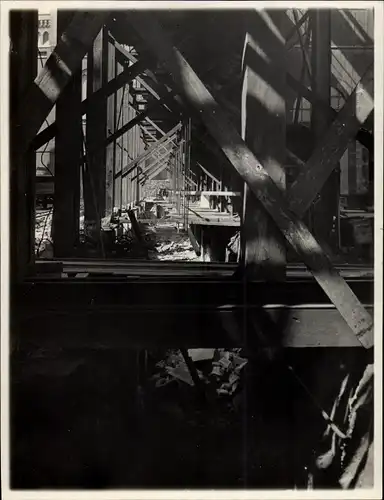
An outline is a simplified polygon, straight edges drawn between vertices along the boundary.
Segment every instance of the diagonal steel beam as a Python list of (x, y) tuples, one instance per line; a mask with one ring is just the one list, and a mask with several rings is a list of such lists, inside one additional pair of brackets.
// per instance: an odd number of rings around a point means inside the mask
[[(115, 141), (124, 134), (130, 130), (135, 126), (140, 124), (147, 116), (151, 112), (159, 106), (161, 101), (155, 101), (150, 104), (145, 110), (138, 114), (114, 133), (107, 137), (105, 143), (100, 143), (95, 147), (89, 149), (89, 154), (93, 154), (101, 149), (106, 147)], [(169, 93), (165, 95), (164, 94), (163, 99), (167, 101), (173, 100), (173, 93)], [(82, 162), (86, 161), (86, 157), (84, 154), (80, 161)]]
[(295, 34), (298, 34), (298, 37), (300, 37), (300, 29), (302, 25), (306, 22), (309, 17), (309, 13), (308, 9), (300, 18), (301, 19), (297, 19), (297, 10), (292, 8), (295, 20), (295, 21), (294, 25), (289, 33), (285, 37), (287, 41), (286, 48), (288, 50), (289, 50), (298, 42), (297, 37), (294, 37)]
[(366, 72), (330, 126), (327, 133), (319, 142), (310, 158), (302, 168), (291, 186), (288, 196), (291, 209), (301, 218), (309, 208), (340, 160), (348, 146), (349, 142), (354, 136), (373, 110), (373, 67), (371, 66)]
[(202, 166), (200, 162), (196, 161), (196, 163), (203, 172), (207, 175), (215, 182), (220, 183), (219, 179), (218, 179), (212, 174)]
[(152, 173), (157, 167), (158, 169), (159, 163), (160, 163), (164, 161), (168, 161), (168, 156), (172, 153), (173, 149), (174, 148), (170, 148), (149, 165), (145, 170), (141, 170), (139, 174), (133, 177), (132, 180), (133, 180), (139, 176), (146, 176), (146, 177)]
[[(130, 53), (120, 44), (117, 41), (110, 32), (109, 37), (111, 41), (114, 45), (116, 50), (116, 55), (119, 60), (121, 64), (125, 65), (128, 63), (136, 64), (138, 60), (134, 55)], [(138, 76), (136, 79), (155, 99), (160, 100), (161, 98), (158, 92), (142, 77)], [(154, 73), (147, 68), (146, 72), (149, 77), (157, 87), (161, 90), (169, 90), (166, 86), (159, 84), (159, 83)], [(173, 111), (169, 104), (164, 102), (163, 105), (168, 111)]]
[[(156, 150), (151, 154), (152, 158), (157, 159), (158, 159), (162, 152), (166, 151), (166, 147), (164, 146), (162, 146), (158, 149), (160, 150)], [(159, 140), (153, 135), (153, 134), (146, 130), (144, 126), (141, 123), (140, 128), (144, 136), (146, 135), (150, 137), (155, 141)], [(145, 144), (148, 145), (148, 143)]]
[[(91, 105), (101, 98), (110, 96), (111, 95), (124, 85), (128, 83), (144, 70), (145, 66), (143, 62), (140, 61), (126, 69), (115, 78), (107, 83), (107, 84), (92, 94), (81, 102), (81, 110), (82, 114), (86, 113), (87, 107)], [(41, 132), (32, 140), (31, 148), (36, 150), (54, 137), (57, 133), (57, 126), (55, 121)]]
[(164, 146), (172, 141), (174, 134), (181, 128), (182, 124), (178, 123), (176, 126), (152, 146), (146, 150), (140, 155), (125, 166), (120, 172), (115, 175), (115, 178), (121, 176), (123, 177), (129, 174), (135, 167), (149, 156), (162, 145)]
[[(329, 107), (327, 103), (322, 100), (310, 89), (305, 85), (297, 80), (294, 76), (287, 71), (286, 76), (288, 85), (297, 92), (303, 97), (313, 106), (319, 109), (327, 115), (328, 119), (332, 120), (336, 117), (338, 112), (331, 107)], [(360, 124), (360, 128), (356, 131), (356, 139), (365, 147), (373, 153), (373, 137), (371, 133), (364, 129)]]
[(44, 121), (74, 74), (81, 66), (82, 61), (99, 31), (110, 14), (106, 11), (78, 11), (74, 16), (60, 38), (57, 45), (44, 66), (27, 92), (25, 98), (21, 103), (16, 120), (14, 124), (18, 134), (18, 141), (21, 152), (26, 152), (34, 138), (42, 126)]
[(145, 176), (143, 180), (141, 182), (143, 185), (147, 180), (151, 180), (159, 174), (165, 169), (170, 169), (168, 164), (168, 160), (166, 159), (154, 170)]
[[(148, 117), (147, 116), (145, 121), (146, 121), (151, 125), (163, 136), (166, 134), (157, 124)], [(174, 145), (177, 146), (177, 144), (173, 142)]]
[(172, 76), (174, 83), (181, 94), (199, 113), (203, 122), (237, 172), (242, 178), (273, 219), (287, 240), (302, 259), (328, 297), (338, 310), (364, 347), (369, 348), (373, 347), (373, 322), (370, 315), (345, 281), (336, 270), (319, 244), (305, 225), (292, 211), (283, 194), (268, 174), (262, 165), (246, 145), (235, 128), (216, 102), (192, 68), (175, 47), (173, 47), (160, 25), (145, 12), (134, 11), (127, 14), (127, 18), (133, 28)]
[[(148, 178), (148, 180), (150, 180), (155, 176), (159, 174), (161, 170), (157, 170), (161, 167), (159, 166), (155, 166), (155, 169), (152, 168), (153, 165), (158, 162), (155, 162), (149, 167), (148, 168), (145, 173)], [(179, 147), (185, 142), (184, 139), (179, 142), (178, 147)], [(169, 151), (170, 154), (172, 154), (174, 150), (174, 148), (171, 148)], [(165, 162), (169, 161), (165, 154), (162, 158), (166, 157), (166, 158)], [(160, 165), (163, 166), (163, 165), (164, 164)], [(151, 172), (148, 171), (151, 170)]]

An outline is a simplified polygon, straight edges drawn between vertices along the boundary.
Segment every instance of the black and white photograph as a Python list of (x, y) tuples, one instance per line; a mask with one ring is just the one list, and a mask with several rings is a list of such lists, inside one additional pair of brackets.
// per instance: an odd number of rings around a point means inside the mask
[(94, 498), (139, 498), (145, 492), (145, 498), (183, 498), (183, 492), (231, 498), (243, 492), (275, 499), (290, 491), (293, 498), (333, 498), (381, 498), (381, 393), (383, 214), (383, 7), (381, 2), (222, 2), (55, 2), (1, 1), (1, 235), (2, 487), (5, 500), (33, 492), (35, 499), (79, 492)]

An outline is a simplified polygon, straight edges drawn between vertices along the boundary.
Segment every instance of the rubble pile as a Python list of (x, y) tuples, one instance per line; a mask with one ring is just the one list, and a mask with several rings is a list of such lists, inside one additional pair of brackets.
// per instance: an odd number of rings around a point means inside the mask
[(35, 232), (35, 255), (40, 258), (53, 258), (53, 248), (51, 236), (52, 222), (52, 210), (45, 210), (47, 211), (38, 212), (36, 213)]
[(155, 249), (156, 251), (156, 259), (166, 261), (198, 261), (199, 259), (194, 250), (187, 234), (177, 229), (173, 223), (159, 223), (156, 227), (157, 232)]
[(169, 180), (165, 180), (147, 180), (142, 188), (142, 193), (144, 198), (149, 198), (154, 197), (162, 190), (166, 190), (171, 188), (171, 184)]
[[(195, 366), (199, 377), (205, 387), (210, 394), (214, 394), (218, 401), (232, 411), (234, 407), (234, 403), (233, 399), (239, 392), (241, 388), (241, 382), (242, 372), (247, 363), (246, 359), (240, 356), (241, 349), (189, 349), (188, 354)], [(174, 350), (167, 352), (166, 356), (157, 362), (153, 371), (150, 382), (155, 388), (161, 388), (176, 381), (181, 389), (186, 388), (186, 386), (194, 387), (194, 383), (192, 377), (185, 360), (180, 351)]]
[[(92, 258), (100, 257), (101, 237), (106, 258), (133, 259), (145, 259), (167, 261), (199, 261), (200, 259), (196, 254), (190, 241), (188, 234), (181, 230), (175, 222), (167, 221), (170, 212), (161, 205), (157, 204), (155, 200), (143, 204), (143, 211), (136, 210), (136, 217), (141, 237), (137, 237), (131, 226), (127, 208), (115, 209), (112, 215), (101, 220), (101, 234), (97, 229), (95, 224), (89, 224), (85, 227), (84, 215), (82, 212), (79, 221), (79, 243), (74, 257)], [(36, 221), (35, 246), (36, 255), (41, 258), (53, 258), (53, 248), (51, 236), (52, 216), (52, 211), (45, 211), (37, 214)], [(160, 211), (162, 216), (158, 218)]]
[(196, 255), (190, 242), (187, 236), (183, 235), (184, 237), (179, 239), (179, 241), (171, 241), (158, 243), (156, 247), (157, 255), (157, 260), (180, 261), (198, 261), (199, 259)]

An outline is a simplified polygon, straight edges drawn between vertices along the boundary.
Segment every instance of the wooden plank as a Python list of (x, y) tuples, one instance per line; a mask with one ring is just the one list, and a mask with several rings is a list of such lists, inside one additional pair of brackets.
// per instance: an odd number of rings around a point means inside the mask
[(141, 183), (142, 184), (143, 184), (147, 181), (152, 179), (158, 175), (163, 170), (168, 167), (169, 163), (169, 158), (166, 156), (162, 161), (158, 162), (157, 161), (154, 169), (151, 169), (147, 170), (144, 172), (140, 172), (137, 176), (137, 177)]
[(203, 166), (202, 166), (200, 162), (196, 161), (196, 165), (208, 176), (214, 181), (217, 182), (221, 182), (211, 173)]
[(132, 228), (136, 237), (141, 244), (144, 241), (141, 233), (140, 227), (137, 221), (135, 213), (133, 210), (128, 210), (128, 213), (129, 219), (132, 225)]
[(10, 241), (11, 275), (13, 283), (23, 280), (28, 274), (33, 273), (35, 248), (35, 196), (36, 156), (35, 151), (28, 151), (27, 155), (21, 148), (17, 131), (23, 118), (18, 118), (17, 114), (20, 102), (36, 76), (37, 68), (38, 10), (11, 10), (9, 19), (10, 35), (10, 117), (11, 121), (10, 136), (10, 224), (11, 236)]
[[(137, 80), (155, 99), (161, 100), (163, 95), (168, 92), (169, 88), (158, 80), (153, 72), (147, 67), (145, 73), (142, 77), (138, 77)], [(136, 63), (137, 58), (116, 41), (112, 34), (110, 34), (110, 38), (115, 45), (117, 57), (122, 64)], [(171, 112), (178, 112), (178, 107), (181, 103), (179, 98), (177, 95), (173, 95), (174, 99), (167, 101), (162, 101), (161, 103), (164, 108)], [(152, 85), (147, 83), (147, 75), (153, 81)], [(151, 65), (151, 61), (147, 61), (147, 66)]]
[[(297, 92), (309, 102), (310, 102), (312, 106), (329, 115), (329, 120), (334, 120), (338, 113), (337, 111), (330, 107), (327, 107), (327, 103), (322, 101), (313, 91), (300, 82), (288, 72), (286, 74), (287, 78), (287, 82), (290, 87)], [(370, 151), (373, 152), (373, 135), (368, 130), (361, 126), (356, 133), (356, 139), (364, 146)], [(369, 124), (368, 123), (372, 114), (367, 118), (365, 123)]]
[[(147, 109), (142, 112), (138, 114), (127, 123), (120, 128), (113, 134), (108, 137), (107, 138), (104, 144), (98, 145), (95, 150), (105, 147), (113, 142), (130, 130), (134, 127), (139, 124), (146, 118), (148, 114), (154, 110), (160, 105), (160, 101), (157, 101), (150, 104)], [(164, 94), (164, 100), (168, 102), (174, 99), (173, 93), (169, 92), (166, 94)], [(85, 157), (83, 157), (81, 161), (85, 161)]]
[[(132, 54), (130, 53), (111, 36), (116, 49), (116, 54), (117, 58), (121, 64), (125, 65), (135, 63), (137, 62), (137, 58)], [(156, 99), (160, 100), (160, 96), (152, 86), (147, 83), (144, 79), (138, 76), (136, 80), (142, 86)], [(147, 69), (147, 71), (154, 83), (158, 85), (159, 83), (153, 73)]]
[[(79, 69), (65, 88), (59, 98), (56, 105), (56, 124), (59, 132), (56, 137), (55, 146), (54, 204), (52, 226), (54, 257), (73, 257), (79, 233), (80, 183), (80, 166), (79, 161), (82, 149), (82, 117), (80, 104), (81, 100), (82, 84), (81, 69)], [(59, 10), (57, 16), (57, 25), (58, 31), (63, 32), (68, 24), (68, 19), (74, 15), (75, 11)]]
[(137, 239), (141, 245), (143, 250), (147, 257), (148, 257), (148, 253), (143, 236), (141, 231), (140, 226), (136, 218), (136, 216), (134, 210), (128, 210), (128, 214), (132, 227), (132, 229)]
[[(173, 149), (172, 145), (168, 148), (163, 146), (157, 151), (157, 150), (149, 156), (152, 156), (153, 160), (149, 165), (145, 167), (145, 170), (141, 170), (141, 173), (145, 174), (150, 171), (151, 171), (152, 167), (156, 166), (158, 164), (165, 158), (170, 154), (172, 153)], [(170, 140), (164, 143), (167, 147), (169, 143), (173, 144), (171, 140)], [(161, 148), (162, 149), (164, 150), (157, 156), (156, 157), (154, 153), (160, 152)]]
[[(81, 102), (81, 106), (82, 114), (86, 113), (87, 107), (97, 100), (104, 97), (110, 96), (120, 88), (131, 81), (141, 72), (146, 68), (143, 62), (139, 61), (134, 65), (126, 69), (114, 79), (92, 94), (89, 98), (85, 99)], [(34, 138), (31, 144), (31, 149), (37, 150), (57, 134), (57, 126), (54, 121)]]
[[(109, 36), (111, 43), (113, 43), (115, 47), (117, 60), (123, 65), (132, 63), (133, 64), (137, 62), (137, 58), (115, 39), (111, 32)], [(157, 83), (157, 79), (154, 73), (147, 68), (147, 72), (156, 84)], [(150, 61), (147, 61), (147, 66), (150, 66)]]
[[(281, 34), (272, 37), (273, 27), (279, 30), (286, 12), (275, 13), (274, 23), (271, 18), (271, 10), (249, 13), (247, 31), (243, 53), (243, 82), (241, 120), (242, 138), (248, 146), (257, 156), (270, 176), (281, 191), (285, 192), (285, 173), (284, 169), (285, 159), (286, 114), (285, 107), (285, 41)], [(286, 259), (285, 244), (283, 236), (261, 204), (253, 195), (249, 187), (245, 184), (244, 193), (244, 207), (241, 240), (242, 253), (241, 260), (248, 279), (260, 278), (277, 281), (285, 279), (285, 267)], [(268, 50), (263, 46), (268, 43)]]
[[(166, 134), (155, 122), (150, 119), (151, 118), (146, 117), (145, 121), (147, 122), (151, 125), (163, 136)], [(176, 143), (174, 143), (172, 144), (176, 145)]]
[(192, 230), (190, 225), (189, 223), (187, 230), (188, 235), (192, 246), (197, 256), (199, 256), (201, 255), (201, 251), (200, 247)]
[(77, 11), (70, 24), (63, 34), (54, 50), (21, 102), (18, 115), (19, 131), (18, 136), (19, 146), (21, 153), (25, 152), (40, 129), (49, 113), (64, 89), (74, 74), (81, 66), (82, 61), (105, 20), (110, 14), (106, 11)]
[[(198, 275), (205, 275), (211, 273), (221, 276), (231, 277), (237, 267), (237, 263), (225, 263), (212, 262), (204, 266), (200, 262), (154, 261), (147, 261), (133, 260), (129, 261), (117, 260), (110, 261), (96, 260), (66, 259), (63, 263), (63, 271), (70, 274), (83, 273), (115, 273), (131, 275), (133, 272), (136, 276), (148, 270), (156, 280), (157, 273), (165, 273), (169, 272), (182, 276), (184, 271), (194, 273)], [(374, 272), (371, 267), (360, 265), (361, 266), (339, 265), (336, 270), (355, 288), (363, 283), (365, 288), (371, 289), (368, 296), (364, 295), (366, 304), (372, 303), (372, 297)], [(295, 300), (311, 302), (307, 291), (302, 288), (304, 284), (312, 283), (311, 275), (304, 265), (287, 263), (287, 282), (289, 287), (294, 279), (297, 287), (301, 288), (288, 291), (289, 296)], [(38, 261), (42, 265), (60, 261)], [(282, 292), (285, 285), (275, 284)], [(280, 295), (276, 303), (285, 302)], [(129, 219), (122, 219), (120, 223), (129, 223)], [(299, 289), (302, 294), (300, 299), (298, 295)], [(323, 306), (326, 299), (323, 295)], [(361, 290), (357, 294), (362, 297)]]
[[(28, 344), (40, 347), (55, 347), (59, 345), (64, 349), (73, 349), (97, 347), (99, 349), (112, 349), (139, 346), (150, 348), (164, 346), (177, 348), (182, 345), (188, 348), (212, 347), (241, 346), (241, 344), (225, 338), (220, 330), (217, 336), (212, 328), (212, 311), (199, 310), (199, 315), (194, 311), (185, 311), (169, 307), (153, 310), (148, 315), (148, 309), (121, 307), (113, 311), (101, 305), (92, 309), (64, 310), (37, 308), (33, 310), (21, 308), (23, 312), (20, 321), (20, 333), (28, 338)], [(350, 333), (349, 329), (335, 309), (327, 308), (318, 309), (310, 307), (306, 309), (293, 308), (288, 311), (286, 324), (291, 326), (283, 331), (283, 347), (294, 348), (342, 347), (358, 347), (356, 340)], [(229, 310), (219, 312), (225, 324), (229, 323), (233, 312)], [(276, 317), (279, 313), (281, 308), (270, 308), (267, 313)], [(242, 342), (245, 329), (241, 322), (239, 330)], [(92, 336), (88, 334), (91, 320)], [(203, 330), (205, 335), (200, 334)]]
[(144, 160), (149, 156), (162, 145), (165, 145), (172, 141), (173, 137), (172, 136), (182, 127), (181, 123), (179, 123), (157, 142), (147, 149), (141, 154), (130, 162), (123, 168), (121, 173), (116, 175), (126, 176), (127, 175), (136, 168), (136, 166)]
[(373, 67), (370, 67), (360, 81), (333, 122), (328, 128), (328, 132), (318, 144), (313, 154), (292, 184), (288, 194), (291, 209), (300, 216), (304, 215), (345, 151), (351, 138), (355, 136), (357, 131), (373, 109)]
[(284, 196), (258, 160), (246, 145), (232, 124), (191, 67), (176, 48), (170, 43), (159, 24), (146, 13), (136, 11), (128, 13), (127, 17), (132, 26), (171, 74), (179, 92), (189, 103), (197, 109), (208, 130), (216, 140), (230, 162), (271, 216), (286, 238), (311, 271), (316, 280), (339, 311), (359, 340), (367, 349), (373, 346), (373, 323), (371, 317), (351, 289), (334, 268), (326, 255), (303, 222), (293, 213)]
[[(240, 192), (224, 191), (196, 191), (180, 190), (176, 192), (178, 193), (189, 196), (198, 196), (202, 195), (207, 196), (228, 197), (237, 197), (242, 195), (242, 193)], [(168, 189), (168, 191), (173, 191), (170, 189)]]
[[(309, 11), (307, 10), (300, 18), (298, 21), (295, 15), (295, 24), (292, 28), (290, 32), (286, 35), (287, 44), (286, 46), (286, 50), (290, 50), (297, 42), (299, 37), (300, 37), (300, 29), (302, 26), (307, 20), (309, 16)], [(293, 36), (296, 35), (298, 36)]]
[(151, 180), (155, 178), (158, 175), (165, 169), (166, 169), (170, 170), (169, 163), (168, 159), (166, 159), (161, 165), (153, 171), (148, 174), (146, 174), (146, 180)]
[(164, 160), (167, 161), (169, 156), (173, 153), (173, 148), (171, 147), (163, 154), (161, 155), (152, 162), (149, 166), (144, 169), (146, 170), (141, 170), (140, 175), (142, 175), (146, 176), (150, 175), (160, 167), (164, 162)]

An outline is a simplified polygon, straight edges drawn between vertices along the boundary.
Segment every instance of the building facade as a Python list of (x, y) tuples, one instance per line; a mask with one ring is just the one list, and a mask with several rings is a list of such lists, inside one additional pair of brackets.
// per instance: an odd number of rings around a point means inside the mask
[[(38, 72), (43, 67), (54, 49), (56, 44), (56, 20), (57, 18), (56, 11), (41, 11), (39, 14), (38, 37), (38, 62), (37, 60)], [(36, 167), (38, 176), (50, 176), (54, 174), (54, 140), (52, 140), (40, 148), (36, 154)], [(41, 130), (42, 130), (55, 121), (55, 110), (53, 109), (42, 126)]]

